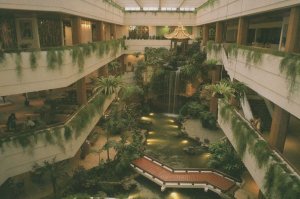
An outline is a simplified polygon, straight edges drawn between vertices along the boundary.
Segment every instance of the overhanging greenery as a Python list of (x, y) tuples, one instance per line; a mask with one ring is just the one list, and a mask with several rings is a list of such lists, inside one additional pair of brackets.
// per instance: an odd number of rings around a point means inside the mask
[(259, 168), (265, 168), (267, 171), (264, 178), (264, 193), (267, 193), (267, 198), (299, 198), (300, 194), (300, 179), (298, 174), (297, 174), (288, 167), (286, 162), (285, 162), (278, 156), (274, 150), (270, 148), (267, 142), (261, 138), (257, 132), (252, 128), (250, 124), (243, 119), (241, 115), (237, 113), (232, 106), (223, 101), (220, 101), (220, 114), (223, 120), (231, 124), (231, 127), (238, 154), (243, 158), (246, 150), (254, 157)]
[(98, 93), (88, 102), (88, 104), (84, 106), (72, 117), (66, 121), (64, 125), (60, 125), (52, 127), (47, 129), (36, 131), (23, 132), (23, 134), (6, 137), (0, 139), (0, 147), (3, 152), (7, 148), (3, 146), (21, 146), (24, 150), (29, 147), (33, 147), (40, 139), (44, 144), (49, 145), (47, 144), (53, 145), (58, 144), (64, 151), (63, 142), (63, 137), (65, 141), (67, 141), (73, 138), (73, 134), (75, 134), (75, 138), (79, 137), (83, 131), (86, 127), (96, 115), (101, 113), (106, 96)]
[[(281, 73), (285, 73), (286, 79), (287, 79), (289, 83), (288, 88), (290, 93), (293, 93), (297, 87), (296, 81), (298, 77), (299, 79), (300, 73), (300, 54), (285, 52), (280, 51), (272, 49), (262, 48), (258, 48), (250, 46), (238, 45), (234, 43), (226, 47), (226, 51), (227, 55), (237, 58), (240, 53), (245, 57), (246, 57), (246, 63), (249, 67), (251, 63), (252, 64), (257, 65), (262, 62), (262, 58), (264, 54), (268, 54), (276, 56), (282, 57), (279, 67)], [(219, 53), (221, 49), (221, 45), (219, 44), (214, 43), (213, 41), (209, 41), (207, 45), (207, 50), (208, 52), (212, 52)]]
[[(41, 49), (37, 50), (36, 49), (28, 50), (24, 50), (23, 52), (30, 52), (29, 58), (29, 62), (28, 64), (33, 72), (35, 70), (39, 67), (40, 52), (44, 51), (48, 52), (46, 54), (47, 68), (50, 70), (55, 70), (60, 69), (64, 62), (65, 53), (68, 51), (72, 59), (73, 64), (78, 66), (79, 71), (82, 72), (84, 69), (85, 58), (89, 58), (92, 54), (96, 54), (99, 58), (103, 57), (104, 53), (108, 54), (111, 53), (111, 55), (115, 56), (120, 48), (124, 49), (125, 47), (124, 39), (115, 39), (117, 40), (102, 41), (90, 43), (71, 46), (53, 47), (45, 49)], [(21, 52), (17, 50), (10, 49), (9, 51), (3, 51), (1, 48), (0, 53), (0, 67), (6, 68), (5, 62), (8, 57), (14, 57), (15, 65), (18, 77), (22, 77), (22, 66), (24, 65)]]

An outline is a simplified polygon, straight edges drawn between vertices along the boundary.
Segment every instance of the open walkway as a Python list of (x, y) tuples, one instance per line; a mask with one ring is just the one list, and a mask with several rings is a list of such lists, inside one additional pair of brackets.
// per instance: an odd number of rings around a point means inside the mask
[(148, 156), (143, 157), (133, 161), (131, 165), (136, 170), (141, 174), (149, 179), (154, 182), (161, 186), (161, 190), (163, 191), (167, 188), (203, 188), (205, 191), (210, 190), (220, 195), (228, 193), (232, 195), (236, 189), (238, 184), (236, 180), (218, 171), (209, 169), (174, 169), (167, 166)]

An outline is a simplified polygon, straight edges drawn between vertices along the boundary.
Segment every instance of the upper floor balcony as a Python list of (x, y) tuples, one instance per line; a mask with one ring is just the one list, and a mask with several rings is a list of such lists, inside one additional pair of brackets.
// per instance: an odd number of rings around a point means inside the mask
[(300, 193), (300, 176), (298, 171), (294, 168), (291, 165), (280, 152), (270, 147), (267, 142), (259, 132), (253, 128), (251, 124), (232, 106), (220, 100), (219, 104), (218, 123), (233, 146), (239, 155), (262, 192), (269, 198), (297, 198)]
[(227, 45), (209, 44), (207, 49), (208, 53), (208, 59), (217, 59), (224, 67), (231, 79), (235, 79), (246, 84), (250, 88), (262, 96), (286, 110), (298, 118), (300, 118), (300, 75), (299, 71), (300, 67), (300, 55), (262, 48), (245, 46), (239, 46), (232, 44)]
[(0, 67), (0, 96), (31, 92), (50, 89), (66, 87), (115, 59), (123, 54), (124, 40), (121, 39), (117, 40), (113, 40), (97, 42), (72, 46), (68, 46), (30, 51), (8, 52), (1, 52)]

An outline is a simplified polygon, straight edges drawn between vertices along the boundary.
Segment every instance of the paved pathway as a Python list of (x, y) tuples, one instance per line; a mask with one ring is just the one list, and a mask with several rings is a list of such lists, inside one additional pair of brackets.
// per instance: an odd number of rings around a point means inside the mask
[[(169, 183), (176, 183), (176, 187), (180, 188), (180, 184), (188, 185), (186, 184), (189, 183), (193, 185), (199, 184), (210, 185), (212, 189), (210, 190), (217, 189), (222, 191), (220, 192), (226, 192), (231, 190), (236, 186), (236, 182), (228, 176), (223, 176), (223, 174), (217, 171), (208, 170), (202, 171), (201, 169), (197, 170), (193, 169), (173, 169), (162, 164), (154, 160), (149, 157), (143, 157), (136, 160), (132, 163), (134, 167), (138, 168), (144, 172), (151, 175), (153, 179), (156, 178), (163, 182), (162, 186), (168, 187), (168, 182)], [(182, 188), (186, 188), (183, 185)]]

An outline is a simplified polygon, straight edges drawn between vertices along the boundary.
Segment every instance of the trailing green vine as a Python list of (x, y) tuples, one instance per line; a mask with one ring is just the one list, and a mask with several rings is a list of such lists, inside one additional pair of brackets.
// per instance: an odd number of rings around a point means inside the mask
[(292, 92), (296, 89), (296, 80), (300, 75), (300, 55), (292, 54), (287, 54), (282, 60), (280, 64), (280, 70), (283, 74), (284, 71), (289, 82), (289, 91)]
[(15, 62), (17, 74), (18, 77), (21, 77), (22, 73), (22, 56), (20, 52), (17, 52), (15, 55)]
[(74, 131), (76, 139), (81, 134), (83, 129), (89, 124), (96, 114), (100, 114), (103, 107), (102, 107), (107, 96), (97, 93), (91, 101), (85, 106), (77, 112), (77, 114), (62, 126), (58, 126), (43, 130), (37, 131), (33, 131), (25, 132), (20, 135), (10, 137), (0, 138), (0, 147), (3, 152), (5, 148), (5, 145), (9, 146), (12, 142), (15, 147), (20, 146), (25, 149), (29, 147), (33, 147), (35, 143), (36, 144), (38, 140), (42, 139), (45, 144), (56, 145), (60, 146), (64, 151), (63, 141), (63, 137), (67, 141), (71, 139)]
[[(271, 54), (271, 55), (283, 57), (280, 63), (279, 68), (281, 73), (285, 73), (286, 79), (287, 79), (289, 83), (288, 88), (290, 93), (293, 93), (296, 89), (298, 85), (297, 84), (297, 79), (300, 75), (300, 55), (298, 54), (285, 52), (269, 49), (250, 47), (252, 46), (245, 46), (234, 44), (230, 44), (226, 49), (227, 54), (236, 58), (241, 51), (242, 55), (246, 57), (246, 61), (247, 65), (250, 63), (256, 64), (260, 64), (262, 62), (262, 58), (263, 54)], [(212, 50), (214, 50), (213, 47)]]
[[(108, 54), (110, 53), (115, 56), (120, 48), (125, 49), (125, 39), (117, 39), (115, 40), (103, 41), (77, 45), (70, 47), (69, 46), (59, 47), (47, 48), (46, 55), (47, 67), (49, 70), (53, 70), (60, 69), (63, 64), (64, 64), (64, 60), (65, 52), (69, 50), (73, 65), (77, 65), (80, 72), (82, 72), (84, 67), (85, 58), (89, 57), (93, 54), (95, 54), (102, 58), (105, 53)], [(0, 48), (0, 65), (4, 65), (5, 59), (6, 61), (7, 54), (11, 54), (14, 58), (17, 74), (20, 78), (22, 74), (22, 53), (18, 50), (14, 53), (10, 52), (12, 51), (6, 52)], [(34, 50), (28, 50), (29, 54), (29, 64), (31, 69), (35, 71), (38, 66), (38, 59), (41, 57), (37, 55), (39, 55), (40, 51)]]
[(281, 198), (279, 199), (287, 198), (300, 198), (300, 180), (299, 176), (295, 175), (294, 171), (290, 170), (286, 165), (286, 163), (282, 161), (268, 145), (268, 144), (265, 140), (259, 139), (258, 135), (248, 122), (241, 118), (241, 116), (234, 110), (233, 106), (228, 104), (223, 101), (220, 105), (221, 105), (220, 114), (222, 119), (230, 123), (235, 141), (238, 154), (243, 158), (244, 153), (248, 148), (248, 152), (254, 157), (259, 168), (263, 167), (267, 169), (264, 179), (264, 193), (266, 193), (267, 198)]
[(35, 70), (37, 67), (37, 56), (35, 51), (32, 51), (30, 54), (30, 66), (32, 70)]

